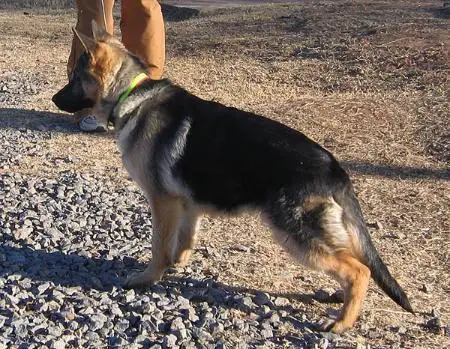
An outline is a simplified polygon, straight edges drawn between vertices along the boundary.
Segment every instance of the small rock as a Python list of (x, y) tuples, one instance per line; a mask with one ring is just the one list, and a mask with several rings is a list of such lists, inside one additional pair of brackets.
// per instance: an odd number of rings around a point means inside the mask
[(90, 317), (91, 327), (90, 329), (93, 331), (96, 331), (102, 328), (103, 328), (104, 325), (107, 319), (107, 318), (105, 315), (101, 314), (95, 314)]
[(382, 230), (383, 229), (383, 225), (380, 223), (382, 222), (376, 221), (374, 225), (376, 226), (374, 227), (378, 230)]
[(14, 238), (17, 240), (25, 239), (28, 238), (33, 231), (33, 227), (26, 226), (16, 230), (13, 234)]
[(245, 297), (241, 300), (243, 305), (247, 307), (251, 307), (250, 308), (254, 306), (254, 304), (251, 297)]
[(250, 247), (239, 244), (236, 245), (231, 248), (236, 251), (248, 253), (250, 251)]
[(11, 324), (14, 330), (14, 332), (18, 338), (23, 338), (27, 336), (28, 334), (28, 332), (26, 324), (23, 319), (15, 319)]
[(7, 319), (8, 318), (0, 315), (0, 329), (3, 327)]
[(179, 330), (184, 329), (185, 329), (185, 324), (184, 326), (183, 319), (180, 317), (176, 317), (172, 322), (170, 327), (171, 331)]
[(61, 340), (56, 340), (58, 341), (53, 342), (50, 347), (53, 349), (65, 349), (66, 345), (66, 343), (65, 342)]
[(407, 333), (407, 329), (405, 327), (401, 326), (398, 328), (398, 332), (396, 332), (402, 335)]
[(120, 318), (117, 322), (115, 326), (116, 331), (120, 334), (122, 334), (129, 328), (130, 324), (128, 320), (126, 319)]
[(324, 338), (328, 340), (329, 342), (333, 342), (337, 341), (340, 337), (339, 335), (331, 332), (323, 332), (325, 333), (321, 333), (322, 338)]
[(269, 303), (270, 302), (270, 298), (268, 294), (267, 293), (259, 292), (258, 292), (255, 297), (254, 296), (253, 302), (259, 306), (265, 305)]
[(48, 334), (53, 337), (59, 338), (62, 334), (62, 329), (57, 326), (49, 326), (48, 329)]
[(132, 302), (135, 298), (135, 291), (132, 289), (131, 289), (126, 292), (125, 297), (126, 302)]
[(371, 339), (375, 339), (381, 337), (381, 335), (378, 330), (371, 329), (370, 331), (369, 329), (367, 336)]
[(426, 326), (430, 329), (439, 329), (442, 325), (441, 320), (439, 316), (436, 316), (430, 319), (426, 322)]
[(327, 349), (329, 345), (329, 340), (326, 338), (321, 338), (319, 342), (319, 347), (322, 349)]
[(278, 306), (286, 306), (290, 304), (289, 300), (287, 298), (281, 297), (277, 297), (274, 302), (275, 305)]
[(423, 284), (421, 288), (421, 292), (422, 291), (425, 293), (431, 293), (433, 291), (433, 287), (429, 284)]
[(170, 348), (175, 347), (177, 341), (177, 337), (176, 336), (172, 334), (168, 334), (163, 337), (163, 346), (167, 348)]
[(270, 323), (274, 324), (278, 324), (280, 322), (280, 318), (278, 314), (277, 313), (273, 313), (269, 319)]
[(123, 315), (123, 313), (120, 308), (117, 304), (112, 304), (111, 309), (111, 314), (115, 315), (116, 316), (122, 317)]
[(243, 330), (245, 326), (245, 324), (243, 320), (239, 319), (235, 319), (237, 318), (233, 319), (233, 324), (235, 328), (239, 330)]
[(273, 331), (271, 329), (267, 328), (263, 329), (262, 329), (260, 333), (261, 333), (261, 336), (265, 339), (274, 337), (273, 336)]

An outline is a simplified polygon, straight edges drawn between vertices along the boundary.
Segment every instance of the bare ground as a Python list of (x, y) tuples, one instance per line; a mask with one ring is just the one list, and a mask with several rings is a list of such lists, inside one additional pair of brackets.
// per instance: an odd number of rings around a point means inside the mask
[[(331, 150), (350, 172), (376, 245), (387, 265), (411, 298), (416, 315), (405, 314), (372, 283), (361, 318), (356, 327), (342, 338), (342, 345), (352, 347), (359, 343), (377, 347), (436, 348), (450, 346), (449, 334), (444, 329), (450, 324), (449, 205), (450, 194), (449, 185), (449, 12), (441, 7), (442, 2), (339, 1), (303, 2), (299, 3), (182, 11), (167, 6), (167, 77), (202, 97), (269, 116), (305, 133)], [(297, 296), (311, 294), (318, 289), (336, 289), (337, 285), (323, 275), (306, 270), (293, 261), (271, 241), (269, 232), (260, 223), (257, 217), (245, 216), (238, 218), (206, 218), (202, 225), (199, 246), (214, 246), (217, 253), (206, 258), (200, 248), (194, 255), (194, 259), (202, 259), (206, 269), (226, 285), (262, 290), (275, 294), (286, 294), (294, 303), (294, 315), (306, 312), (318, 319), (337, 307)], [(74, 12), (24, 15), (21, 11), (0, 11), (0, 72), (3, 78), (9, 74), (23, 76), (34, 75), (47, 82), (47, 86), (18, 106), (0, 105), (0, 117), (11, 119), (11, 127), (52, 128), (58, 119), (67, 124), (71, 122), (67, 116), (52, 114), (57, 112), (50, 100), (51, 95), (65, 83), (65, 65), (70, 43), (70, 29), (74, 22)], [(84, 172), (98, 172), (127, 181), (111, 135), (86, 135), (75, 132), (61, 132), (40, 144), (46, 151), (46, 157), (27, 157), (19, 166), (9, 170), (35, 176), (75, 169)], [(75, 163), (56, 166), (48, 159), (71, 155)], [(426, 326), (427, 320), (439, 315), (442, 327)], [(239, 244), (250, 248), (247, 254), (235, 249)]]

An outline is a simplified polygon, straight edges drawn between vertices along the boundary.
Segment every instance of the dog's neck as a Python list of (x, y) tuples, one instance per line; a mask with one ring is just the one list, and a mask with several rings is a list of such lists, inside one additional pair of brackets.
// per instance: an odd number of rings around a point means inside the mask
[(111, 73), (111, 78), (104, 88), (102, 95), (97, 103), (95, 107), (95, 114), (100, 115), (102, 120), (107, 123), (107, 126), (114, 126), (116, 121), (115, 110), (118, 105), (123, 103), (134, 90), (144, 81), (144, 75), (146, 80), (150, 79), (147, 74), (145, 66), (131, 62), (127, 62), (118, 67), (112, 75)]
[(108, 117), (107, 124), (108, 127), (115, 127), (116, 124), (122, 113), (116, 113), (118, 106), (122, 105), (139, 86), (146, 81), (151, 80), (147, 73), (142, 72), (138, 74), (133, 78), (132, 78), (128, 86), (119, 96), (117, 102), (112, 109)]

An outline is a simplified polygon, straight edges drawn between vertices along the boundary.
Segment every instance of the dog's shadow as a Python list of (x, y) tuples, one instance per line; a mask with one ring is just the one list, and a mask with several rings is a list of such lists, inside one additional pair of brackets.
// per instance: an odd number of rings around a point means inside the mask
[[(80, 288), (84, 293), (92, 290), (108, 292), (114, 289), (124, 294), (128, 291), (123, 287), (128, 273), (132, 271), (143, 270), (145, 265), (130, 257), (108, 259), (104, 257), (89, 257), (76, 254), (66, 254), (58, 251), (48, 252), (41, 250), (36, 250), (25, 244), (19, 247), (15, 244), (5, 243), (0, 246), (0, 277), (6, 278), (10, 275), (19, 275), (24, 279), (34, 281), (32, 289), (44, 284), (48, 283), (48, 293), (56, 286)], [(136, 293), (147, 293), (151, 298), (155, 293), (174, 294), (180, 294), (189, 300), (194, 305), (202, 302), (228, 309), (236, 309), (248, 314), (261, 312), (261, 307), (246, 303), (245, 297), (253, 298), (262, 292), (258, 290), (244, 287), (233, 287), (220, 282), (211, 277), (203, 276), (199, 277), (177, 274), (173, 268), (161, 282), (144, 290), (137, 290)], [(311, 322), (299, 320), (301, 313), (290, 304), (277, 305), (269, 301), (271, 312), (284, 310), (286, 314), (281, 321), (288, 322), (298, 329), (307, 328), (314, 329), (316, 325)], [(270, 293), (270, 297), (284, 297), (292, 301), (294, 300), (309, 304), (314, 301), (314, 295), (310, 294), (276, 293)], [(127, 306), (125, 303), (118, 306)], [(259, 316), (264, 316), (262, 312)]]
[(80, 133), (79, 129), (72, 116), (68, 114), (57, 113), (46, 111), (31, 110), (14, 108), (0, 108), (0, 129), (12, 129), (24, 131), (29, 130), (33, 131), (46, 132), (69, 133)]

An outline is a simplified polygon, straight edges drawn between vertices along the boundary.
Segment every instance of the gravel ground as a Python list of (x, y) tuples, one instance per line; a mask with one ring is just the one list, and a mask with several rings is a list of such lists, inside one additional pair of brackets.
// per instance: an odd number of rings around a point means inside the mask
[[(206, 274), (201, 263), (195, 263), (184, 269), (176, 271), (165, 281), (142, 293), (131, 290), (124, 290), (121, 286), (127, 273), (145, 267), (138, 257), (147, 256), (151, 246), (151, 220), (146, 203), (134, 186), (128, 188), (118, 187), (105, 179), (67, 171), (56, 179), (32, 178), (6, 173), (0, 176), (0, 200), (4, 203), (0, 210), (0, 226), (4, 227), (0, 242), (0, 342), (6, 348), (14, 344), (32, 348), (43, 345), (54, 348), (134, 345), (155, 348), (161, 347), (223, 347), (227, 340), (227, 333), (238, 331), (243, 343), (253, 343), (249, 347), (273, 347), (283, 344), (289, 347), (313, 347), (317, 344), (323, 347), (340, 338), (330, 334), (321, 335), (310, 332), (307, 317), (296, 319), (289, 313), (289, 301), (281, 297), (274, 298), (264, 293), (251, 294), (228, 289)], [(285, 321), (296, 325), (296, 335), (283, 336), (280, 329)], [(18, 133), (22, 142), (33, 142), (32, 132)], [(205, 251), (206, 256), (213, 251)]]

